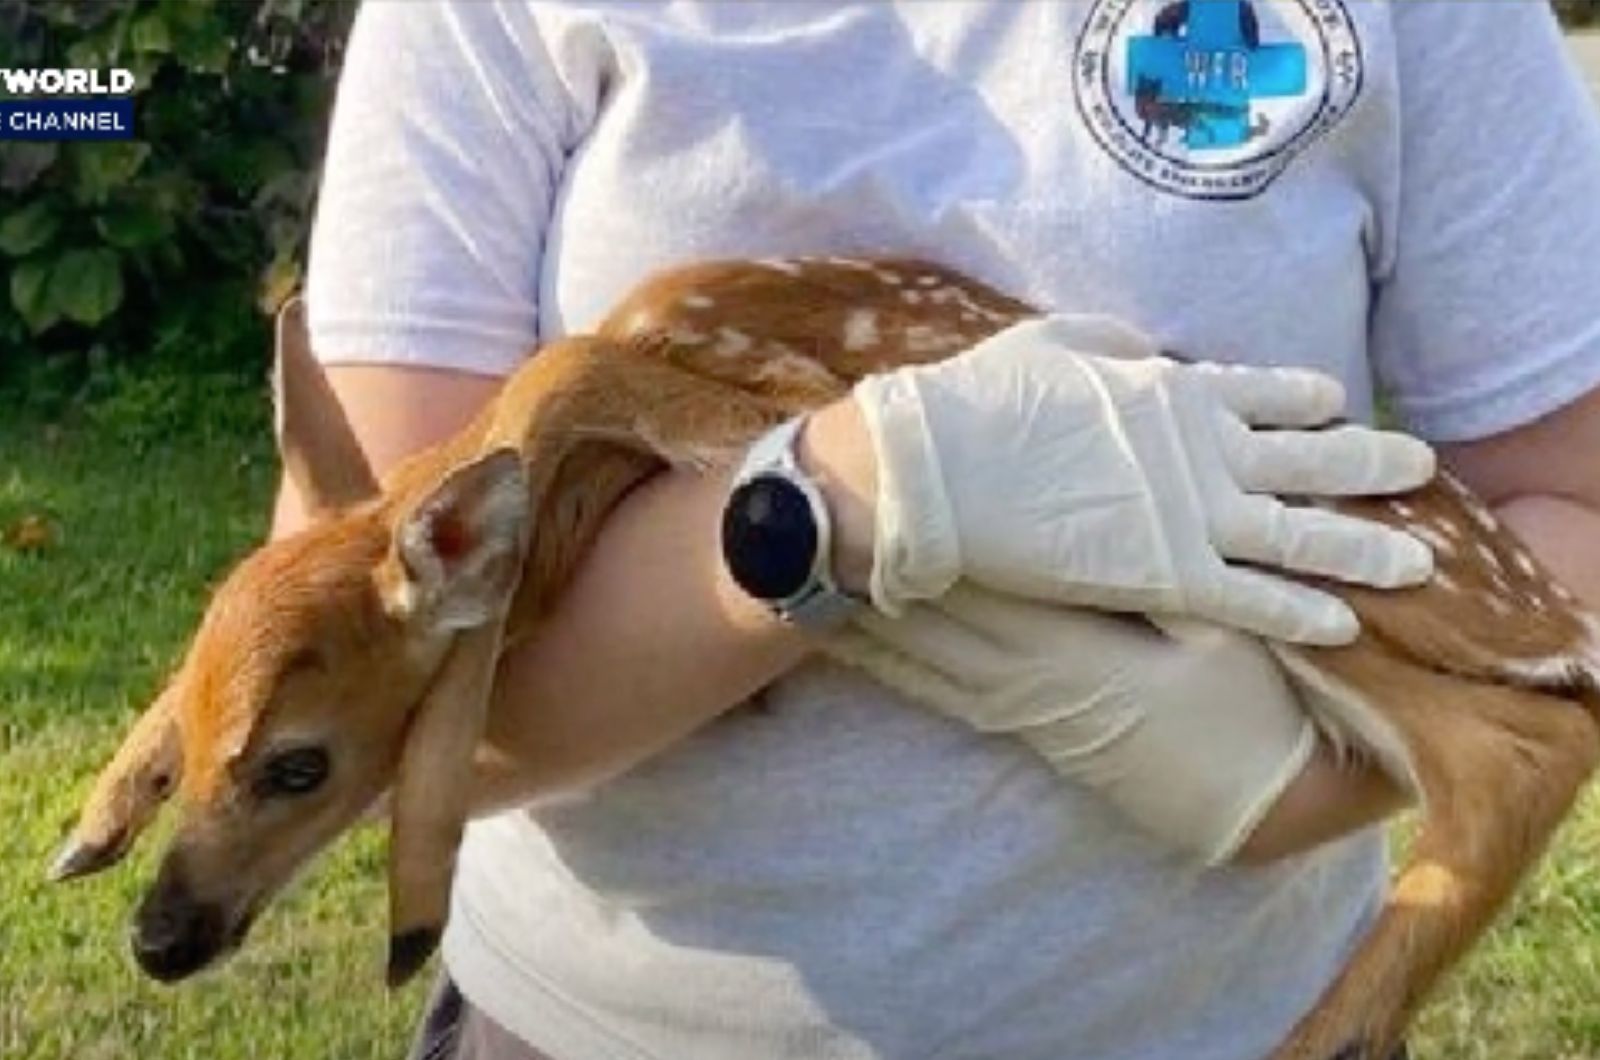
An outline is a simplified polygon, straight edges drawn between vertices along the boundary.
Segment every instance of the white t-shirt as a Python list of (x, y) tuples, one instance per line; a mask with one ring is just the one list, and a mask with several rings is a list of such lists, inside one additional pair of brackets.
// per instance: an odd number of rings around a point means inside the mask
[[(1600, 230), (1600, 129), (1543, 4), (1310, 0), (1094, 0), (1023, 3), (482, 2), (366, 4), (357, 21), (339, 98), (312, 255), (308, 298), (313, 339), (324, 359), (422, 364), (505, 374), (536, 340), (589, 326), (645, 274), (691, 258), (821, 252), (888, 253), (937, 258), (1046, 308), (1117, 313), (1200, 358), (1317, 366), (1343, 378), (1361, 415), (1380, 377), (1410, 428), (1435, 440), (1479, 438), (1537, 418), (1600, 384), (1600, 317), (1594, 301)], [(1129, 831), (1089, 794), (1064, 786), (1012, 740), (979, 736), (820, 663), (777, 683), (760, 712), (736, 711), (630, 775), (561, 805), (474, 823), (465, 842), (445, 956), (467, 997), (557, 1060), (884, 1058), (1235, 1060), (1263, 1055), (1325, 986), (1372, 910), (1383, 874), (1380, 836), (1370, 832), (1267, 870), (1196, 873)]]

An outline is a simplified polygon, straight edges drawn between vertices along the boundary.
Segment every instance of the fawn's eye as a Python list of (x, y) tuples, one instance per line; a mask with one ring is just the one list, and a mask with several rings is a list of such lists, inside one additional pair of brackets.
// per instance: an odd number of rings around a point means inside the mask
[(322, 747), (300, 747), (277, 753), (267, 760), (254, 786), (257, 796), (266, 798), (306, 795), (324, 784), (330, 770), (329, 754)]

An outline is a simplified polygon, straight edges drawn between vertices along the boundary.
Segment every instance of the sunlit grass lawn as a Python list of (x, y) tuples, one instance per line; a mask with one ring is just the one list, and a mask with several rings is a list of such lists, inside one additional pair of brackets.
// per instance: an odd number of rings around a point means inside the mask
[[(93, 773), (156, 684), (198, 614), (207, 587), (262, 530), (273, 473), (264, 413), (253, 392), (204, 393), (203, 418), (188, 404), (127, 402), (60, 427), (0, 413), (0, 530), (29, 514), (46, 516), (60, 539), (37, 555), (0, 548), (0, 1056), (10, 1060), (385, 1058), (401, 1056), (420, 997), (417, 988), (392, 996), (381, 987), (383, 931), (380, 838), (370, 834), (346, 845), (263, 918), (246, 950), (222, 971), (177, 989), (153, 986), (138, 974), (127, 957), (126, 919), (152, 867), (148, 849), (108, 876), (61, 887), (44, 885), (41, 871)], [(1423, 1059), (1571, 1060), (1600, 1057), (1600, 800), (1590, 798), (1512, 914), (1424, 1019), (1416, 1054)]]

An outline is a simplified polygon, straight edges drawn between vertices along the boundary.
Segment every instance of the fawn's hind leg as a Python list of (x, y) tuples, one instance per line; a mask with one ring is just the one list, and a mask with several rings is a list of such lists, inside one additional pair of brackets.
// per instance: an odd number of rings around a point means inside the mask
[(1600, 732), (1587, 710), (1575, 700), (1425, 671), (1378, 649), (1344, 661), (1362, 671), (1361, 687), (1404, 689), (1405, 701), (1380, 705), (1384, 718), (1399, 731), (1411, 752), (1424, 803), (1422, 826), (1379, 919), (1333, 984), (1274, 1055), (1276, 1060), (1380, 1060), (1396, 1047), (1414, 1013), (1438, 978), (1479, 938), (1537, 857), (1600, 759)]

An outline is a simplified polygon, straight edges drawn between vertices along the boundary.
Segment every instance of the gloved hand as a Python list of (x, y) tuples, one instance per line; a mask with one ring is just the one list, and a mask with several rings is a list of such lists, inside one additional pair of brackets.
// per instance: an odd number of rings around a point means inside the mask
[(879, 610), (896, 615), (908, 602), (936, 598), (960, 578), (1029, 597), (1114, 610), (1189, 614), (1282, 640), (1335, 645), (1353, 640), (1359, 628), (1352, 610), (1331, 595), (1237, 564), (1245, 562), (1383, 587), (1417, 584), (1431, 575), (1432, 555), (1424, 544), (1398, 531), (1312, 507), (1288, 507), (1275, 494), (1309, 497), (1400, 492), (1423, 485), (1435, 471), (1432, 450), (1413, 438), (1349, 425), (1315, 430), (1340, 414), (1345, 396), (1339, 382), (1313, 371), (1182, 364), (1160, 356), (1149, 338), (1105, 318), (1059, 316), (1020, 323), (953, 359), (866, 378), (853, 391), (873, 444), (878, 473), (872, 597)]
[(910, 607), (901, 618), (889, 618), (865, 608), (827, 643), (826, 652), (908, 696), (982, 731), (1016, 735), (1039, 753), (1058, 773), (1098, 791), (1142, 830), (1213, 865), (1228, 861), (1303, 768), (1315, 746), (1315, 730), (1276, 663), (1258, 640), (1225, 629), (1180, 618), (1160, 630), (1143, 619), (1045, 604), (960, 583), (939, 599)]

